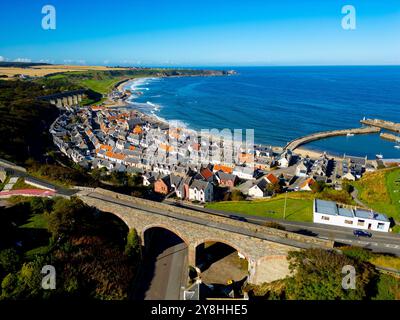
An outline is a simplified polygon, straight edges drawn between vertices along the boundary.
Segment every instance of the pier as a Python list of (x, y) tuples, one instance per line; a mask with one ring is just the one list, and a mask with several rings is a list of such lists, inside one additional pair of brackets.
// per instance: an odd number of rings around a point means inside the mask
[(321, 132), (315, 133), (295, 139), (289, 142), (284, 148), (284, 150), (294, 150), (300, 146), (307, 143), (318, 140), (330, 137), (339, 136), (344, 136), (349, 134), (353, 135), (358, 134), (365, 134), (378, 133), (381, 129), (377, 127), (362, 127), (360, 128), (346, 129), (330, 131)]
[(400, 142), (400, 136), (388, 133), (384, 132), (386, 133), (382, 133), (381, 132), (380, 137), (383, 139), (396, 142)]
[(384, 129), (395, 132), (399, 132), (400, 134), (400, 123), (396, 123), (394, 122), (377, 119), (365, 119), (365, 118), (360, 121), (360, 122), (365, 125), (372, 126)]

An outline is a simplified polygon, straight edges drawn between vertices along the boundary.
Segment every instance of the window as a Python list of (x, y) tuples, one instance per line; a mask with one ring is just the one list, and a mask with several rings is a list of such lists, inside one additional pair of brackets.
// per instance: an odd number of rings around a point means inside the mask
[(330, 219), (330, 218), (326, 216), (322, 216), (321, 219), (324, 220), (329, 221)]
[(364, 226), (364, 222), (366, 221), (362, 220), (358, 220), (358, 221), (357, 225), (360, 226)]
[(347, 224), (353, 224), (353, 221), (351, 220), (345, 220), (344, 223)]
[(378, 223), (377, 229), (382, 230), (384, 230), (385, 224), (383, 223)]

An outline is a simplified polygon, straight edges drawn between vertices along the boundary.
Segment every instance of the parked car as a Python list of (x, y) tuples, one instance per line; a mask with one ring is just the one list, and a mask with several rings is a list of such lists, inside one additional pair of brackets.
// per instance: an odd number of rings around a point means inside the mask
[(373, 235), (369, 232), (364, 230), (354, 230), (353, 233), (355, 236), (360, 237), (360, 236), (363, 237), (367, 237), (371, 238), (372, 236)]
[(229, 218), (240, 221), (247, 222), (247, 219), (246, 218), (234, 215), (229, 215)]

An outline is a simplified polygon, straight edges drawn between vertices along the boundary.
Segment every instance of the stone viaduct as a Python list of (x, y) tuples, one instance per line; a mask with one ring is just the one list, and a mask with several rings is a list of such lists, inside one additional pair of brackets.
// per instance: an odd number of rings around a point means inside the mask
[(77, 196), (87, 204), (95, 207), (101, 211), (113, 213), (126, 223), (130, 229), (136, 229), (144, 244), (146, 230), (157, 227), (166, 229), (177, 235), (186, 243), (188, 250), (188, 265), (196, 267), (196, 248), (207, 242), (220, 242), (230, 246), (236, 250), (248, 260), (248, 282), (255, 284), (277, 280), (289, 275), (288, 262), (286, 258), (289, 251), (312, 247), (333, 248), (333, 242), (266, 227), (238, 221), (224, 217), (181, 208), (161, 203), (128, 196), (98, 188), (78, 191)]
[(82, 89), (80, 90), (68, 91), (51, 95), (39, 97), (38, 99), (50, 102), (51, 104), (55, 105), (60, 108), (76, 105), (78, 105), (82, 100), (86, 92), (86, 90)]

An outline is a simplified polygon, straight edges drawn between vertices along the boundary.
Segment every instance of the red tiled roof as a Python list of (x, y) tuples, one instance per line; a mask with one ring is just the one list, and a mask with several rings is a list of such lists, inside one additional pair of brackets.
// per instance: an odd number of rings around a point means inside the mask
[(232, 167), (216, 164), (215, 164), (213, 168), (213, 171), (222, 171), (226, 173), (232, 174), (233, 170), (233, 168), (230, 168)]
[(278, 178), (274, 175), (274, 174), (270, 173), (266, 176), (266, 178), (270, 183), (275, 184), (279, 182)]
[(307, 186), (307, 185), (310, 186), (314, 184), (315, 182), (315, 180), (311, 178), (308, 178), (307, 180), (303, 182), (300, 186), (300, 188), (303, 188)]
[(213, 176), (213, 174), (209, 168), (203, 168), (200, 172), (201, 175), (207, 180)]

